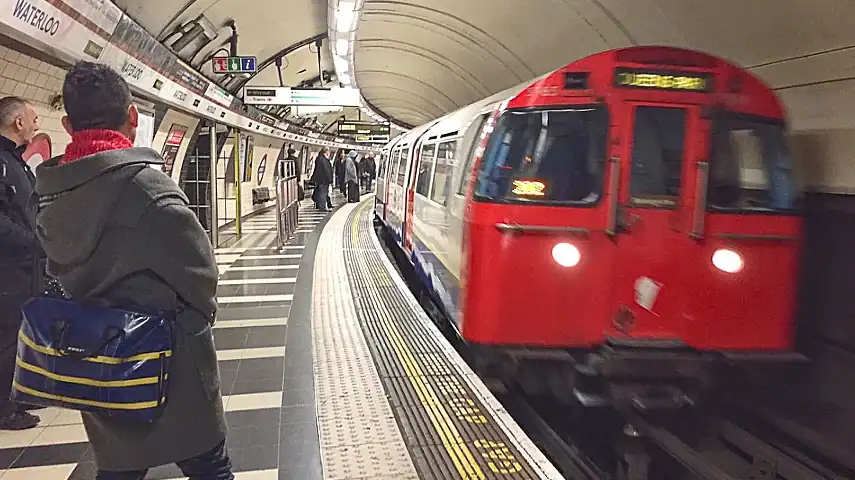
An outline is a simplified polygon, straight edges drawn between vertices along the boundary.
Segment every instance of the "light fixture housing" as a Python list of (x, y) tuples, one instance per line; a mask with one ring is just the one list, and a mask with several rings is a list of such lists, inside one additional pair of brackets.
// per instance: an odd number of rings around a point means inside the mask
[[(343, 85), (358, 88), (354, 73), (355, 42), (364, 0), (328, 0), (328, 38), (336, 76)], [(365, 102), (360, 93), (360, 106), (366, 114), (378, 121), (385, 118), (375, 111)], [(404, 133), (410, 130), (388, 119), (391, 127)]]

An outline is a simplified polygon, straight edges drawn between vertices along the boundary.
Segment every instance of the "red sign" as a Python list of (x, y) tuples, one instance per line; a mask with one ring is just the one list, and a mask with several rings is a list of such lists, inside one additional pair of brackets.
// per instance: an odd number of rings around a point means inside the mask
[(212, 59), (213, 61), (213, 73), (228, 73), (229, 69), (228, 68), (228, 57), (216, 57)]

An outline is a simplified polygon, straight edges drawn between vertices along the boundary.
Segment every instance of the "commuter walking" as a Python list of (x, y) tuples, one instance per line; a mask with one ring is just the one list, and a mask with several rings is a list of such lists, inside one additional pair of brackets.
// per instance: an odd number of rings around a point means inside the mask
[(345, 161), (344, 183), (346, 187), (347, 202), (358, 202), (360, 197), (359, 192), (359, 179), (357, 163), (357, 151), (351, 151)]
[(35, 427), (41, 422), (38, 417), (27, 412), (25, 407), (9, 400), (15, 370), (17, 335), (22, 321), (21, 310), (24, 303), (33, 296), (41, 293), (41, 249), (34, 231), (34, 226), (37, 203), (34, 197), (34, 176), (30, 168), (23, 160), (22, 154), (38, 129), (38, 115), (32, 105), (17, 97), (0, 98), (0, 430), (23, 430)]
[(39, 196), (38, 234), (48, 258), (48, 272), (59, 279), (73, 301), (94, 300), (126, 308), (133, 306), (149, 311), (176, 311), (176, 338), (169, 367), (168, 399), (159, 418), (152, 423), (134, 423), (86, 412), (81, 415), (98, 466), (97, 480), (142, 480), (149, 468), (176, 462), (184, 474), (194, 480), (232, 480), (231, 463), (225, 447), (226, 429), (212, 329), (216, 314), (217, 268), (213, 248), (181, 189), (161, 170), (164, 160), (154, 149), (133, 148), (139, 116), (126, 81), (106, 65), (80, 61), (66, 75), (62, 92), (67, 116), (61, 122), (72, 139), (63, 156), (49, 160), (38, 167), (36, 189)]
[(317, 209), (325, 211), (331, 207), (329, 196), (329, 188), (333, 181), (333, 168), (329, 160), (329, 148), (324, 147), (316, 158), (313, 173), (311, 179), (315, 186), (315, 190), (313, 193), (313, 198)]

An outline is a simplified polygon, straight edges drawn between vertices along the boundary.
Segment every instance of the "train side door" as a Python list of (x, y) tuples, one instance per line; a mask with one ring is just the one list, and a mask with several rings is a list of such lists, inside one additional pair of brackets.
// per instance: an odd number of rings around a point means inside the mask
[(682, 264), (691, 246), (691, 239), (684, 230), (693, 186), (691, 162), (697, 151), (690, 130), (698, 125), (699, 109), (693, 106), (666, 105), (647, 103), (629, 103), (622, 114), (623, 141), (620, 148), (620, 187), (614, 240), (616, 245), (614, 296), (611, 324), (606, 330), (617, 339), (629, 337), (635, 340), (653, 339), (682, 341), (684, 337), (683, 303), (686, 279), (682, 273)]

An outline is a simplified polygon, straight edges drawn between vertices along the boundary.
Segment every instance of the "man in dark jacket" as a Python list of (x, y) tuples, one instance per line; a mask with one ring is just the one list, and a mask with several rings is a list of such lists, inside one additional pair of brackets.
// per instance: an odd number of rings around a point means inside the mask
[(139, 116), (127, 83), (119, 74), (103, 64), (80, 62), (67, 73), (62, 89), (66, 115), (61, 122), (72, 138), (63, 156), (52, 159), (38, 166), (36, 187), (40, 208), (36, 222), (38, 235), (48, 259), (48, 272), (59, 280), (72, 299), (93, 299), (124, 307), (160, 311), (177, 311), (175, 344), (170, 365), (167, 401), (161, 417), (152, 424), (128, 423), (96, 414), (82, 413), (83, 422), (98, 468), (97, 480), (142, 480), (149, 468), (176, 462), (185, 476), (196, 479), (234, 479), (225, 446), (226, 430), (212, 330), (217, 308), (216, 294), (218, 273), (212, 245), (195, 214), (188, 208), (188, 199), (176, 183), (161, 171), (164, 159), (150, 148), (133, 148)]
[(373, 153), (369, 151), (360, 161), (360, 174), (363, 181), (366, 192), (370, 192), (372, 189), (372, 182), (376, 175), (376, 166)]
[(313, 196), (316, 208), (320, 210), (327, 211), (329, 207), (329, 188), (333, 181), (333, 169), (329, 159), (329, 148), (324, 147), (318, 155), (315, 161), (313, 173), (310, 180), (314, 183), (315, 189)]
[(23, 407), (8, 400), (12, 386), (16, 356), (17, 334), (21, 321), (21, 306), (39, 291), (41, 277), (38, 273), (41, 251), (33, 227), (35, 218), (34, 175), (22, 158), (22, 154), (38, 129), (38, 117), (33, 105), (17, 97), (0, 98), (0, 430), (22, 430), (38, 426), (39, 418), (26, 412)]

